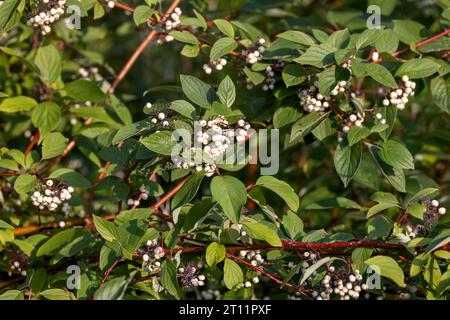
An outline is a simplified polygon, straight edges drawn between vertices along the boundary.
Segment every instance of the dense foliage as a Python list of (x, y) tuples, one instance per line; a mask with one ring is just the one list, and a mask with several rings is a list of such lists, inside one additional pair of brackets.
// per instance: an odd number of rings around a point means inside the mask
[[(450, 297), (450, 231), (447, 210), (450, 175), (450, 65), (447, 58), (450, 51), (450, 1), (434, 1), (265, 1), (149, 0), (141, 1), (67, 0), (0, 0), (0, 299), (441, 299)], [(220, 162), (221, 156), (241, 154), (240, 163)]]

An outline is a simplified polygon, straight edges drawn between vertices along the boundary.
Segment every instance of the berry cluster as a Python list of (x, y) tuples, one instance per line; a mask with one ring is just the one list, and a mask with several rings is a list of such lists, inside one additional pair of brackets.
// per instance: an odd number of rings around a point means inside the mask
[(212, 60), (210, 64), (204, 64), (203, 67), (204, 72), (209, 75), (210, 74), (211, 74), (213, 70), (212, 67), (213, 67), (218, 71), (224, 70), (223, 69), (225, 65), (226, 67), (227, 61), (225, 58), (222, 58), (218, 59), (213, 61)]
[(238, 224), (237, 226), (239, 231), (239, 233), (241, 237), (245, 237), (247, 234), (245, 230), (244, 231), (243, 226), (242, 224)]
[[(145, 186), (143, 184), (139, 189), (140, 192), (139, 199), (146, 201), (147, 200), (149, 196), (149, 192)], [(135, 200), (131, 198), (127, 200), (127, 204), (130, 206), (138, 207), (140, 205), (140, 201), (137, 199)]]
[(262, 59), (262, 54), (264, 53), (265, 49), (264, 45), (265, 43), (265, 39), (261, 38), (256, 41), (256, 43), (252, 45), (242, 52), (242, 54), (245, 58), (246, 63), (251, 66), (252, 65), (256, 63)]
[(205, 285), (205, 283), (206, 277), (202, 274), (198, 274), (198, 267), (191, 263), (189, 263), (183, 267), (178, 268), (178, 275), (180, 279), (180, 281), (182, 285), (185, 289), (192, 289), (195, 287), (201, 287)]
[(375, 117), (380, 123), (381, 124), (386, 124), (386, 120), (381, 113), (376, 113)]
[(213, 300), (215, 297), (216, 299), (220, 297), (220, 291), (218, 290), (209, 289), (205, 290), (202, 290), (200, 293), (203, 299), (206, 300)]
[(393, 90), (389, 92), (389, 98), (385, 98), (383, 101), (384, 106), (394, 105), (397, 109), (402, 110), (405, 108), (406, 103), (408, 103), (410, 97), (414, 96), (415, 94), (416, 83), (414, 81), (410, 81), (408, 76), (404, 75), (402, 78), (402, 84), (398, 88)]
[(348, 82), (344, 80), (342, 80), (338, 82), (338, 83), (335, 87), (331, 92), (332, 97), (333, 96), (337, 96), (339, 93), (343, 93), (347, 90), (348, 86)]
[(160, 246), (158, 244), (158, 240), (154, 239), (156, 240), (148, 240), (146, 244), (146, 247), (145, 252), (142, 256), (142, 258), (144, 262), (144, 267), (143, 265), (144, 270), (148, 271), (149, 272), (154, 272), (160, 269), (161, 265), (161, 264), (158, 260), (159, 260), (164, 257), (165, 253), (164, 254), (164, 249)]
[(237, 142), (244, 142), (251, 125), (241, 119), (237, 121), (237, 127), (232, 127), (226, 119), (222, 115), (207, 121), (202, 119), (199, 122), (201, 129), (195, 133), (195, 140), (199, 147), (193, 147), (188, 150), (184, 151), (178, 156), (171, 157), (174, 168), (194, 168), (198, 171), (205, 171), (207, 176), (211, 176), (216, 172), (217, 167), (214, 161), (224, 154), (233, 143), (235, 138)]
[(329, 300), (333, 293), (339, 296), (341, 300), (358, 299), (362, 290), (367, 290), (367, 285), (364, 283), (362, 283), (362, 276), (358, 269), (353, 273), (344, 274), (344, 275), (338, 273), (332, 265), (327, 270), (323, 279), (320, 284), (320, 291), (313, 291), (312, 294), (313, 298), (320, 300)]
[(364, 121), (364, 117), (362, 114), (358, 113), (353, 113), (349, 115), (348, 120), (345, 121), (345, 125), (343, 127), (343, 131), (344, 133), (348, 133), (351, 127), (354, 125), (357, 127), (361, 127)]
[(259, 283), (259, 278), (256, 276), (252, 278), (251, 281), (248, 280), (243, 283), (242, 282), (242, 287), (248, 288), (252, 287), (253, 284), (255, 284)]
[(48, 179), (45, 183), (45, 187), (40, 190), (36, 190), (31, 197), (34, 206), (38, 207), (42, 211), (45, 207), (50, 211), (55, 211), (61, 203), (67, 200), (70, 200), (72, 196), (71, 195), (74, 191), (73, 187), (62, 184), (54, 185), (54, 180)]
[(83, 209), (77, 210), (73, 210), (72, 206), (69, 205), (69, 203), (65, 202), (62, 204), (61, 211), (64, 215), (65, 218), (72, 218), (76, 217), (83, 218), (86, 216), (86, 211)]
[[(156, 124), (159, 122), (161, 123), (163, 127), (165, 127), (169, 126), (169, 122), (165, 119), (169, 116), (166, 113), (162, 112), (155, 112), (152, 116), (150, 120), (150, 121), (152, 124)], [(152, 110), (153, 106), (153, 104), (149, 102), (147, 104), (146, 102), (145, 109), (148, 110)]]
[(319, 92), (316, 86), (311, 85), (309, 88), (301, 90), (298, 95), (300, 99), (300, 104), (306, 112), (322, 112), (327, 110), (330, 106), (330, 102), (331, 98), (330, 97), (326, 97)]
[(20, 274), (22, 276), (27, 276), (27, 272), (26, 268), (29, 262), (29, 260), (27, 256), (22, 252), (21, 252), (17, 254), (14, 254), (14, 258), (9, 262), (9, 267), (10, 271), (9, 272), (9, 276), (11, 276), (13, 272)]
[(350, 69), (352, 64), (352, 60), (350, 59), (347, 60), (342, 63), (342, 67), (346, 69)]
[(241, 250), (239, 253), (239, 255), (241, 258), (245, 258), (249, 260), (250, 260), (251, 265), (256, 266), (260, 265), (264, 263), (264, 260), (261, 255), (260, 250), (248, 250), (250, 251), (245, 250)]
[(82, 67), (81, 67), (78, 72), (81, 77), (81, 79), (88, 80), (90, 80), (92, 76), (94, 76), (98, 75), (99, 71), (100, 70), (96, 67), (91, 67), (87, 69)]
[(424, 226), (425, 230), (431, 230), (437, 222), (439, 215), (445, 215), (446, 213), (446, 208), (444, 207), (439, 207), (439, 201), (435, 199), (431, 200), (427, 200), (422, 203), (425, 205), (423, 220), (424, 222)]
[(50, 25), (59, 20), (65, 12), (65, 8), (66, 0), (42, 0), (42, 3), (46, 6), (42, 10), (40, 7), (40, 2), (37, 6), (37, 8), (33, 14), (33, 15), (28, 21), (28, 25), (41, 29), (41, 34), (45, 35), (51, 32), (51, 28)]
[(265, 79), (262, 88), (263, 91), (273, 90), (276, 82), (275, 78), (275, 74), (272, 66), (267, 66), (265, 70)]
[(181, 25), (180, 17), (182, 13), (182, 11), (178, 6), (166, 21), (164, 26), (166, 31), (169, 31)]

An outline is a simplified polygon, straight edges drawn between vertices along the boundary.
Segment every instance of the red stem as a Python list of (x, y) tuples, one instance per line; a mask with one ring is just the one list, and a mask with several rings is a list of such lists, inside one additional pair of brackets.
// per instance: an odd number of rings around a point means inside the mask
[(25, 157), (31, 152), (37, 142), (38, 142), (40, 135), (39, 131), (36, 131), (32, 140), (24, 153)]
[[(416, 48), (418, 48), (425, 45), (442, 37), (450, 33), (450, 29), (446, 29), (446, 30), (434, 36), (420, 42), (416, 45)], [(393, 53), (392, 56), (397, 57), (397, 56), (410, 50), (409, 48), (404, 48), (406, 49), (403, 49)]]
[(298, 288), (292, 284), (286, 283), (280, 279), (273, 275), (267, 272), (262, 268), (253, 265), (247, 261), (244, 260), (239, 257), (235, 256), (231, 254), (227, 253), (227, 257), (246, 265), (247, 266), (253, 269), (259, 273), (265, 276), (273, 281), (278, 284), (295, 290), (305, 295), (306, 295), (306, 291), (302, 288)]
[(123, 256), (119, 256), (112, 264), (108, 269), (105, 274), (102, 280), (100, 285), (99, 285), (98, 289), (102, 288), (102, 287), (106, 281), (108, 276), (113, 270), (117, 264), (121, 261), (122, 257)]

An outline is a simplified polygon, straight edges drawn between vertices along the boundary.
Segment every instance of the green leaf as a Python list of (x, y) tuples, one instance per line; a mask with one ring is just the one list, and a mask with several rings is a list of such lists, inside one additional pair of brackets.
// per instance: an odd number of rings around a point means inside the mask
[(172, 211), (180, 207), (189, 202), (194, 198), (198, 191), (200, 187), (202, 181), (204, 177), (204, 172), (195, 172), (175, 195), (172, 201)]
[(43, 81), (48, 84), (51, 84), (57, 81), (61, 74), (62, 62), (61, 56), (55, 46), (50, 44), (39, 48), (36, 53), (35, 62), (40, 71), (40, 75)]
[(425, 252), (418, 255), (413, 259), (410, 269), (410, 277), (414, 277), (418, 275), (422, 270), (422, 268), (428, 260), (430, 256), (431, 255), (427, 252)]
[(9, 30), (10, 28), (10, 22), (12, 21), (20, 2), (16, 0), (5, 0), (1, 6), (0, 15), (0, 32), (5, 32)]
[(99, 216), (93, 215), (94, 223), (96, 229), (100, 234), (106, 241), (111, 241), (118, 240), (119, 238), (119, 232), (117, 227), (111, 222)]
[(345, 49), (348, 45), (350, 41), (351, 36), (349, 30), (347, 29), (342, 29), (344, 30), (339, 30), (332, 33), (327, 39), (325, 43), (326, 45), (330, 46), (334, 49)]
[(175, 262), (167, 259), (163, 262), (161, 267), (160, 278), (162, 286), (173, 296), (177, 298), (179, 298), (179, 285), (177, 281), (177, 274)]
[(433, 257), (430, 257), (425, 267), (425, 269), (423, 275), (426, 282), (434, 289), (438, 286), (442, 275), (438, 261)]
[(218, 90), (218, 96), (221, 102), (228, 107), (232, 106), (236, 98), (236, 89), (234, 84), (230, 77), (227, 75), (221, 82), (219, 85)]
[(277, 247), (281, 247), (282, 243), (276, 231), (265, 224), (252, 222), (244, 222), (243, 225), (248, 228), (248, 229), (251, 233), (251, 236), (256, 239), (265, 241), (271, 245), (272, 246)]
[(291, 30), (278, 34), (277, 37), (280, 38), (293, 42), (308, 46), (314, 45), (315, 41), (308, 35), (300, 31), (295, 31)]
[(399, 39), (395, 32), (393, 30), (389, 29), (383, 29), (385, 30), (381, 30), (381, 34), (379, 38), (375, 41), (375, 46), (378, 52), (382, 53), (384, 52), (391, 53), (395, 52), (398, 48), (399, 43)]
[(0, 229), (14, 230), (14, 227), (2, 220), (0, 220)]
[(186, 44), (183, 48), (181, 52), (181, 55), (191, 58), (194, 58), (198, 56), (200, 52), (200, 47), (197, 45), (192, 45)]
[(299, 207), (299, 197), (293, 189), (289, 184), (274, 177), (270, 176), (262, 176), (256, 181), (256, 185), (263, 187), (274, 192), (283, 199), (292, 211), (296, 212)]
[(196, 77), (184, 75), (180, 75), (180, 78), (183, 92), (189, 100), (203, 108), (210, 108), (212, 103), (215, 99), (216, 96), (214, 91), (211, 86), (202, 81)]
[(334, 67), (328, 68), (319, 75), (318, 80), (318, 87), (320, 92), (325, 96), (329, 96), (332, 90), (335, 88), (339, 81), (344, 80), (349, 80), (349, 71), (343, 68), (332, 66)]
[(169, 33), (172, 36), (178, 41), (189, 44), (194, 45), (198, 45), (199, 43), (199, 41), (197, 39), (191, 32), (187, 31), (173, 31)]
[(380, 158), (386, 163), (393, 167), (407, 169), (414, 169), (414, 160), (411, 154), (407, 148), (402, 144), (396, 141), (392, 140), (388, 140), (382, 144), (382, 148), (379, 153)]
[(160, 131), (143, 138), (140, 142), (148, 149), (154, 152), (164, 155), (168, 156), (172, 154), (172, 149), (178, 144), (172, 137), (172, 131)]
[(282, 75), (283, 80), (287, 88), (293, 86), (303, 83), (307, 78), (307, 74), (304, 68), (303, 67), (296, 64), (288, 64), (283, 68)]
[(66, 147), (68, 142), (68, 139), (64, 137), (61, 133), (57, 132), (53, 133), (49, 133), (44, 137), (42, 145), (42, 158), (43, 160), (48, 159), (50, 159), (58, 156), (62, 154)]
[(84, 80), (76, 80), (66, 85), (66, 92), (68, 96), (76, 100), (85, 101), (96, 102), (104, 100), (106, 96), (100, 88), (94, 83), (90, 81)]
[(148, 120), (142, 120), (125, 126), (119, 129), (112, 141), (112, 144), (115, 145), (119, 143), (120, 142), (144, 132), (152, 128), (153, 126), (154, 125), (150, 124)]
[(394, 226), (392, 222), (386, 217), (382, 215), (380, 215), (373, 218), (369, 219), (366, 225), (368, 238), (373, 239), (385, 239), (389, 234)]
[(304, 225), (302, 220), (300, 219), (296, 213), (289, 211), (288, 211), (286, 215), (283, 216), (282, 220), (284, 229), (285, 229), (288, 235), (291, 239), (294, 239), (302, 234), (303, 232)]
[(221, 244), (216, 242), (211, 242), (213, 243), (209, 244), (206, 250), (206, 261), (209, 266), (213, 267), (220, 262), (225, 259), (226, 253), (225, 246)]
[(274, 128), (278, 129), (296, 121), (297, 119), (301, 117), (301, 113), (299, 112), (298, 108), (288, 107), (281, 107), (276, 110), (273, 117), (273, 122)]
[(402, 42), (408, 45), (421, 41), (423, 37), (424, 32), (426, 31), (424, 26), (416, 21), (408, 20), (393, 20), (394, 27), (392, 28), (400, 40)]
[(403, 170), (404, 169), (393, 167), (384, 162), (379, 156), (378, 151), (376, 147), (373, 146), (369, 148), (370, 152), (378, 167), (389, 182), (395, 189), (401, 192), (406, 192), (406, 182)]
[(323, 121), (328, 117), (329, 113), (324, 113), (322, 114), (315, 112), (306, 115), (302, 117), (297, 121), (295, 123), (292, 127), (291, 131), (290, 142), (300, 139), (304, 137), (308, 134)]
[(440, 65), (432, 60), (427, 58), (421, 59), (413, 59), (409, 60), (400, 66), (396, 72), (396, 76), (400, 76), (407, 75), (411, 79), (419, 79), (428, 77), (432, 75), (440, 69)]
[(365, 263), (382, 276), (388, 278), (392, 280), (401, 287), (405, 287), (406, 285), (404, 281), (404, 276), (403, 271), (398, 264), (393, 258), (386, 256), (379, 255), (371, 258), (365, 261)]
[(94, 295), (94, 300), (122, 300), (125, 294), (126, 290), (128, 286), (128, 282), (125, 276), (122, 276), (106, 282), (101, 288), (97, 289)]
[(17, 96), (15, 97), (7, 98), (2, 101), (0, 105), (0, 111), (2, 112), (9, 113), (13, 113), (23, 111), (28, 111), (30, 110), (37, 105), (37, 102), (32, 98), (25, 96)]
[(335, 257), (326, 257), (321, 259), (308, 268), (303, 274), (303, 275), (300, 281), (300, 285), (302, 285), (314, 272), (315, 271), (325, 264), (337, 259), (339, 259)]
[(352, 126), (350, 130), (347, 135), (347, 139), (350, 147), (369, 136), (371, 134), (370, 130), (366, 127), (362, 126), (360, 127), (356, 126)]
[(41, 134), (54, 130), (56, 126), (61, 118), (61, 111), (60, 107), (56, 104), (52, 102), (43, 102), (45, 103), (38, 104), (33, 110), (31, 119), (34, 126), (39, 129)]
[(262, 73), (258, 72), (251, 71), (248, 67), (244, 67), (244, 72), (247, 77), (254, 85), (258, 85), (262, 83), (265, 79), (265, 77)]
[(95, 6), (94, 7), (94, 20), (96, 20), (102, 18), (105, 14), (105, 10), (101, 4), (99, 3), (101, 2), (96, 2)]
[(133, 17), (134, 21), (137, 26), (141, 25), (143, 23), (147, 22), (148, 19), (153, 15), (154, 11), (154, 10), (149, 7), (144, 5), (139, 5), (141, 6), (136, 7), (133, 13)]
[(450, 289), (450, 270), (445, 272), (444, 272), (441, 277), (440, 280), (438, 287), (437, 286), (436, 290), (439, 295), (443, 295), (442, 294)]
[(384, 30), (378, 29), (367, 29), (362, 32), (357, 39), (355, 45), (357, 50), (364, 48), (370, 45), (374, 45), (375, 43), (382, 34), (381, 32)]
[(215, 200), (219, 203), (223, 210), (225, 214), (229, 219), (235, 223), (239, 223), (240, 211), (242, 206), (246, 203), (247, 199), (247, 191), (245, 186), (239, 179), (229, 176), (217, 176), (212, 179), (211, 184), (211, 193)]
[(430, 84), (431, 92), (434, 101), (439, 108), (448, 113), (450, 113), (450, 83), (449, 78), (445, 79), (439, 76), (432, 79)]
[(426, 248), (426, 252), (428, 253), (432, 252), (436, 250), (442, 246), (448, 244), (450, 241), (450, 229), (445, 229), (441, 232), (435, 237), (433, 239), (428, 245)]
[(334, 162), (336, 170), (342, 181), (346, 188), (352, 179), (359, 167), (362, 157), (362, 148), (361, 143), (353, 144), (355, 145), (351, 146), (341, 143), (337, 146), (334, 157)]
[(20, 194), (25, 194), (33, 190), (34, 190), (35, 186), (36, 186), (37, 180), (36, 176), (28, 174), (21, 174), (16, 180), (14, 184), (14, 189)]
[(307, 49), (308, 50), (299, 57), (294, 60), (294, 61), (301, 64), (306, 65), (311, 65), (320, 68), (326, 65), (333, 63), (334, 59), (333, 53), (337, 50), (330, 46), (325, 44), (319, 45), (314, 45)]
[(66, 182), (68, 184), (73, 187), (86, 189), (91, 187), (92, 185), (90, 181), (82, 175), (74, 170), (65, 168), (61, 168), (53, 172), (50, 176), (50, 178), (56, 178)]
[(392, 88), (397, 88), (397, 83), (392, 75), (387, 68), (380, 64), (376, 64), (364, 62), (355, 61), (352, 65), (352, 70), (355, 75), (359, 77), (365, 76), (369, 76), (381, 84)]
[(424, 188), (416, 193), (408, 199), (409, 200), (405, 202), (405, 206), (408, 206), (409, 204), (422, 199), (426, 197), (428, 197), (434, 194), (438, 193), (439, 189), (435, 188)]
[(371, 196), (371, 200), (372, 200), (379, 203), (390, 203), (396, 205), (398, 204), (398, 200), (396, 196), (391, 193), (381, 192), (376, 192)]
[(385, 130), (379, 133), (380, 137), (384, 140), (388, 139), (394, 127), (394, 125), (397, 119), (397, 110), (396, 106), (392, 105), (389, 106), (381, 109), (380, 112), (383, 116), (384, 119), (386, 119), (386, 123), (389, 127)]
[(225, 258), (224, 269), (224, 281), (227, 288), (231, 290), (242, 284), (244, 279), (242, 270), (241, 269), (237, 263), (232, 260), (227, 258), (226, 260)]
[(14, 171), (19, 171), (19, 167), (16, 161), (8, 159), (0, 159), (0, 168), (2, 168)]
[(188, 118), (193, 120), (196, 114), (196, 110), (194, 106), (188, 102), (184, 100), (177, 100), (172, 102), (170, 108), (176, 112)]
[(48, 289), (39, 293), (39, 296), (41, 296), (49, 300), (72, 300), (72, 295), (68, 292), (62, 289), (56, 288), (52, 289)]
[(132, 260), (132, 256), (141, 244), (146, 231), (148, 228), (148, 224), (147, 220), (141, 219), (134, 219), (126, 222), (120, 225), (118, 229), (119, 233), (119, 242), (123, 250), (125, 258)]
[(24, 295), (22, 291), (16, 290), (8, 290), (0, 295), (0, 300), (24, 300)]
[(374, 249), (368, 248), (355, 248), (351, 254), (352, 268), (355, 271), (359, 269), (360, 273), (364, 273), (366, 271), (367, 267), (365, 263), (363, 262), (365, 261), (371, 257), (373, 250)]
[(227, 37), (223, 38), (222, 38), (215, 42), (211, 49), (210, 56), (210, 60), (213, 61), (218, 59), (232, 51), (237, 48), (237, 44), (235, 40), (231, 38)]
[(63, 247), (51, 258), (50, 263), (55, 264), (65, 258), (75, 256), (84, 249), (91, 245), (93, 240), (95, 240), (95, 236), (88, 233), (86, 233), (81, 236), (75, 239)]
[(213, 22), (221, 32), (230, 38), (234, 38), (235, 36), (235, 32), (232, 24), (226, 20), (222, 19), (215, 19)]
[(70, 228), (72, 229), (67, 229), (60, 232), (48, 239), (44, 244), (39, 247), (35, 256), (39, 257), (47, 255), (52, 255), (59, 251), (62, 247), (79, 237), (85, 232), (82, 228)]
[(392, 203), (380, 203), (373, 206), (369, 209), (367, 213), (366, 218), (369, 218), (375, 215), (380, 212), (393, 207), (397, 207), (397, 205)]

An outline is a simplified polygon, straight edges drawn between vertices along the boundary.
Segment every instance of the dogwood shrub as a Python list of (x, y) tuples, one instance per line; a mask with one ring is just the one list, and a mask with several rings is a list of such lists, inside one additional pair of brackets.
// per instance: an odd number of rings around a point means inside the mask
[(448, 2), (360, 1), (339, 2), (319, 1), (205, 1), (3, 0), (0, 9), (0, 299), (342, 299), (447, 299), (450, 285), (449, 220), (446, 210), (449, 183), (450, 39)]

